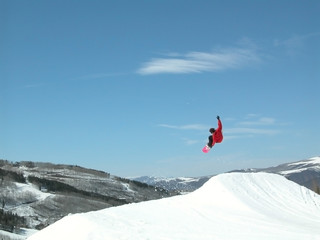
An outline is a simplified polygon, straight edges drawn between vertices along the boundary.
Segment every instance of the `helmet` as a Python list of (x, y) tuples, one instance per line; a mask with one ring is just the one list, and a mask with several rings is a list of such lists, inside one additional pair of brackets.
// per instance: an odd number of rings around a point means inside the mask
[(210, 133), (214, 133), (215, 131), (215, 129), (214, 128), (210, 128), (209, 131)]

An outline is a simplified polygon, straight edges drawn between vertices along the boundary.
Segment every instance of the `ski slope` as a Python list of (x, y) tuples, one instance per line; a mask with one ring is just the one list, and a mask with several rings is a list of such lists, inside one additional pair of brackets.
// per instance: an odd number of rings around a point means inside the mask
[(157, 200), (121, 206), (88, 213), (78, 214), (68, 216), (28, 238), (30, 240), (61, 240), (66, 239), (89, 240), (121, 240), (125, 239), (140, 240), (176, 240), (210, 240), (214, 239), (221, 240), (283, 240), (320, 239), (320, 196), (313, 192), (279, 175), (266, 173), (229, 173), (219, 175), (212, 178), (198, 190), (190, 194)]

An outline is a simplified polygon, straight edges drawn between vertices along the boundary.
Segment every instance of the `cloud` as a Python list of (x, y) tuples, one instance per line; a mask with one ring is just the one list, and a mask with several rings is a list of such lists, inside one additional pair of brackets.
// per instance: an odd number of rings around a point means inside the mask
[(209, 129), (208, 126), (200, 124), (196, 124), (182, 125), (178, 126), (174, 125), (162, 124), (157, 125), (160, 127), (175, 129), (186, 130), (204, 130)]
[(276, 119), (268, 117), (262, 117), (261, 118), (259, 114), (247, 114), (246, 118), (245, 116), (246, 121), (239, 122), (232, 128), (225, 129), (225, 133), (227, 134), (239, 136), (240, 135), (270, 135), (275, 135), (279, 133), (280, 133), (280, 131), (273, 128), (277, 125), (278, 125)]
[(198, 143), (200, 141), (198, 140), (194, 140), (185, 138), (181, 139), (184, 141), (186, 145), (193, 145)]
[(33, 84), (28, 84), (22, 87), (25, 88), (37, 88), (45, 86), (47, 84), (41, 83), (37, 83)]
[(313, 32), (315, 33), (311, 33), (303, 35), (295, 35), (287, 39), (283, 40), (275, 39), (273, 42), (275, 47), (284, 47), (288, 55), (291, 56), (297, 55), (305, 45), (307, 40), (311, 39), (311, 38), (320, 36), (320, 32)]
[(154, 58), (147, 62), (143, 64), (141, 68), (137, 72), (142, 75), (158, 74), (162, 73), (185, 74), (191, 73), (212, 72), (220, 71), (230, 69), (235, 69), (243, 67), (253, 63), (260, 62), (260, 58), (253, 46), (248, 48), (235, 48), (221, 49), (211, 52), (190, 52), (182, 55), (176, 54), (167, 54), (167, 58)]
[[(223, 124), (223, 129), (224, 139), (229, 140), (241, 138), (249, 138), (261, 136), (274, 136), (281, 133), (281, 131), (278, 127), (283, 124), (278, 121), (274, 118), (268, 117), (264, 117), (259, 114), (249, 114), (244, 117), (245, 121), (234, 123), (232, 127), (230, 124)], [(204, 124), (194, 124), (176, 125), (162, 124), (158, 124), (158, 127), (181, 130), (190, 130), (201, 131), (201, 135), (205, 131), (206, 131), (211, 127)], [(194, 140), (190, 140), (185, 138), (184, 140), (187, 145), (192, 145), (198, 142)], [(222, 122), (224, 121), (222, 118)]]
[(74, 80), (88, 80), (103, 79), (108, 78), (115, 77), (123, 75), (126, 75), (123, 73), (97, 73), (93, 74), (90, 74), (79, 77)]
[(229, 128), (224, 130), (224, 133), (233, 135), (236, 134), (249, 134), (258, 135), (256, 134), (265, 135), (275, 135), (279, 133), (279, 130), (271, 129), (252, 128)]
[(262, 117), (260, 118), (255, 121), (247, 121), (241, 122), (238, 124), (243, 125), (272, 125), (277, 121), (273, 118)]
[(247, 119), (259, 117), (260, 115), (261, 114), (251, 113), (249, 114), (247, 114), (245, 118)]

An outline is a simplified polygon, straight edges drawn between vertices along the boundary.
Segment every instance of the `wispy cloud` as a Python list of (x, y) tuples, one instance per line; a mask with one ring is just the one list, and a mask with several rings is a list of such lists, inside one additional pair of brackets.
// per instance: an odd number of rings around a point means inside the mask
[(249, 136), (262, 135), (269, 135), (267, 136), (275, 135), (281, 132), (277, 129), (276, 128), (279, 124), (277, 120), (274, 118), (268, 117), (264, 117), (259, 114), (251, 113), (252, 114), (248, 114), (244, 117), (245, 121), (240, 121), (233, 126), (235, 127), (224, 129), (226, 130), (224, 132), (228, 135), (235, 137), (243, 136), (245, 135)]
[(154, 58), (146, 62), (142, 66), (137, 72), (142, 75), (157, 74), (163, 73), (184, 74), (190, 73), (213, 72), (230, 69), (235, 69), (243, 67), (253, 63), (260, 62), (261, 60), (259, 55), (254, 47), (251, 46), (246, 48), (232, 48), (220, 49), (215, 51), (209, 52), (189, 52), (185, 54), (167, 54), (166, 58)]
[(114, 77), (118, 76), (125, 75), (125, 73), (97, 73), (93, 74), (90, 74), (82, 76), (79, 77), (74, 80), (89, 80), (102, 79)]
[(37, 88), (42, 87), (46, 85), (45, 83), (37, 83), (33, 84), (28, 84), (22, 87), (25, 88)]
[(198, 143), (200, 141), (198, 140), (194, 140), (186, 138), (181, 139), (184, 141), (186, 145), (193, 145)]
[(173, 129), (188, 130), (202, 130), (209, 129), (207, 125), (199, 124), (180, 125), (174, 125), (162, 124), (158, 124), (159, 127), (169, 128)]
[[(227, 140), (242, 138), (249, 138), (261, 136), (266, 136), (270, 137), (281, 133), (281, 128), (278, 127), (285, 125), (274, 118), (268, 117), (264, 117), (259, 114), (249, 114), (243, 117), (243, 121), (239, 120), (235, 122), (235, 118), (232, 119), (234, 123), (230, 127), (230, 122), (225, 124), (224, 125), (224, 121), (226, 122), (228, 118), (222, 119), (223, 127), (224, 139)], [(181, 131), (186, 130), (190, 130), (201, 131), (201, 135), (208, 130), (211, 126), (204, 124), (191, 124), (179, 125), (161, 124), (156, 125), (159, 127), (178, 130)], [(200, 140), (191, 140), (188, 138), (184, 138), (183, 141), (188, 145), (196, 144)], [(198, 132), (197, 135), (192, 137), (198, 137)]]
[(233, 135), (238, 134), (243, 134), (260, 135), (274, 135), (279, 133), (279, 130), (274, 129), (270, 129), (252, 128), (229, 128), (224, 130), (224, 133)]
[(255, 118), (260, 116), (260, 114), (252, 113), (250, 113), (246, 115), (245, 118), (248, 119)]
[(293, 56), (300, 52), (300, 51), (305, 45), (307, 40), (308, 40), (314, 37), (318, 37), (320, 36), (320, 32), (313, 32), (315, 33), (311, 33), (303, 35), (295, 35), (287, 39), (282, 40), (276, 39), (274, 41), (274, 46), (277, 47), (283, 47), (285, 48), (287, 53), (289, 56)]
[(241, 125), (271, 125), (275, 124), (276, 120), (274, 118), (262, 117), (258, 119), (253, 121), (245, 121), (238, 123)]

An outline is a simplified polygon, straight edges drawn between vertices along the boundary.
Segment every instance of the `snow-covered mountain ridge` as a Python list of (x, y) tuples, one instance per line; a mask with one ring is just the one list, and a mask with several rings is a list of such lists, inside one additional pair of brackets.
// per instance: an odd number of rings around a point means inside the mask
[(189, 194), (157, 200), (125, 205), (98, 211), (68, 216), (37, 233), (31, 236), (28, 240), (55, 240), (74, 239), (81, 240), (130, 239), (151, 239), (208, 240), (214, 239), (225, 240), (270, 240), (283, 240), (320, 239), (320, 196), (306, 188), (299, 185), (277, 174), (263, 173), (227, 173), (213, 177), (199, 189)]
[(264, 168), (258, 169), (252, 169), (240, 170), (240, 172), (260, 172), (275, 173), (284, 176), (288, 179), (319, 193), (320, 194), (319, 188), (320, 186), (320, 157), (313, 157), (308, 159), (289, 163), (282, 164), (275, 167)]
[(160, 187), (170, 191), (191, 192), (201, 187), (205, 182), (209, 180), (212, 176), (194, 177), (181, 177), (173, 178), (175, 177), (170, 178), (160, 177), (152, 177), (144, 176), (140, 177), (130, 178), (134, 180), (150, 185)]
[[(314, 191), (317, 191), (317, 188), (320, 187), (320, 157), (314, 157), (309, 159), (288, 163), (282, 164), (278, 166), (274, 167), (262, 168), (252, 168), (248, 169), (236, 170), (230, 172), (260, 172), (275, 173), (284, 176), (289, 179)], [(185, 192), (192, 192), (200, 187), (214, 175), (209, 176), (195, 177), (186, 177), (188, 178), (180, 177), (176, 178), (154, 177), (150, 177), (146, 176), (131, 178), (134, 180), (142, 182), (151, 185), (161, 187), (168, 190), (175, 190)]]
[(308, 159), (310, 160), (305, 160), (297, 162), (286, 164), (287, 168), (291, 167), (293, 169), (281, 171), (280, 173), (284, 175), (288, 175), (294, 173), (302, 172), (308, 170), (313, 170), (319, 172), (320, 172), (320, 157), (316, 157), (312, 158)]

